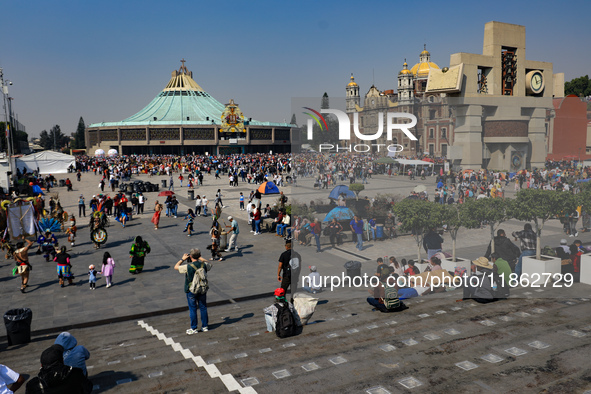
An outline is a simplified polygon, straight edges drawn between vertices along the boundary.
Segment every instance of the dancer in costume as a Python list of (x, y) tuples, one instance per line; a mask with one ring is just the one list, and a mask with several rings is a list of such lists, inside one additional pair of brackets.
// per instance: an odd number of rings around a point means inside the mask
[(39, 236), (37, 242), (40, 246), (41, 250), (41, 253), (44, 253), (43, 256), (46, 260), (46, 261), (50, 261), (50, 254), (53, 261), (56, 255), (56, 247), (58, 246), (58, 242), (56, 238), (49, 229), (45, 231), (44, 235)]
[(129, 271), (132, 274), (137, 274), (142, 272), (144, 264), (144, 259), (147, 254), (150, 253), (151, 249), (147, 241), (143, 241), (142, 236), (137, 236), (131, 248), (130, 253), (131, 263)]
[(57, 264), (57, 268), (56, 266), (59, 282), (59, 283), (62, 288), (65, 287), (64, 280), (65, 278), (68, 282), (68, 285), (72, 285), (73, 276), (71, 272), (71, 268), (70, 255), (66, 251), (66, 246), (62, 246), (54, 259)]

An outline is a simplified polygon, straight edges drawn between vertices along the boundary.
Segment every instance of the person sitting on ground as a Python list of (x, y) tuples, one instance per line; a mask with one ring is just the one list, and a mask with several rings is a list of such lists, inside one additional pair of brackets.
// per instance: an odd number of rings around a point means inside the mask
[[(321, 276), (317, 271), (317, 266), (309, 266), (310, 272), (308, 276), (307, 283), (308, 281), (308, 286), (303, 286), (303, 289), (308, 292), (314, 294), (322, 292), (321, 280)], [(306, 283), (306, 278), (304, 278), (304, 283)]]
[(86, 377), (88, 375), (87, 371), (86, 362), (90, 357), (89, 351), (82, 345), (77, 345), (77, 339), (68, 332), (61, 332), (54, 343), (63, 347), (64, 348), (63, 359), (65, 365), (82, 369)]
[(274, 292), (275, 299), (275, 303), (267, 307), (263, 310), (265, 314), (265, 319), (267, 330), (265, 333), (269, 333), (276, 332), (277, 315), (278, 311), (277, 305), (282, 307), (287, 305), (295, 320), (298, 327), (302, 325), (298, 315), (292, 303), (287, 301), (285, 297), (286, 291), (282, 288), (277, 288)]
[(498, 301), (499, 299), (497, 292), (498, 285), (502, 284), (501, 280), (496, 273), (496, 266), (490, 263), (486, 257), (480, 257), (477, 259), (472, 261), (472, 263), (476, 268), (477, 272), (473, 275), (478, 277), (478, 281), (473, 281), (468, 278), (464, 281), (463, 294), (463, 300), (472, 299), (480, 303), (488, 303)]
[(506, 299), (509, 295), (509, 287), (510, 276), (512, 272), (511, 268), (508, 262), (502, 258), (500, 254), (496, 252), (491, 254), (491, 260), (493, 264), (494, 262), (495, 267), (494, 271), (499, 275), (502, 285), (500, 283), (500, 287), (506, 288), (506, 294), (502, 297)]
[(389, 276), (391, 271), (390, 267), (387, 266), (384, 262), (383, 258), (379, 257), (378, 257), (376, 261), (377, 265), (376, 276), (380, 277), (380, 278)]
[(442, 270), (441, 264), (441, 260), (438, 257), (432, 256), (429, 262), (431, 264), (427, 267), (431, 272), (439, 270)]
[(404, 271), (401, 264), (398, 262), (394, 256), (390, 256), (389, 261), (390, 262), (389, 266), (394, 269), (394, 273), (398, 275), (398, 276), (402, 276), (404, 275)]
[(43, 351), (40, 358), (41, 364), (41, 368), (37, 376), (31, 379), (26, 385), (26, 394), (62, 393), (81, 394), (87, 394), (92, 392), (93, 385), (84, 375), (83, 369), (64, 365), (63, 358), (64, 347), (55, 344)]
[(409, 276), (413, 275), (417, 275), (420, 274), (420, 270), (417, 266), (416, 268), (415, 261), (413, 260), (409, 260), (408, 262), (408, 266), (409, 266), (404, 272), (404, 274)]
[(25, 377), (14, 371), (8, 367), (0, 363), (0, 393), (7, 394), (11, 394), (17, 391), (26, 381)]
[(379, 285), (369, 290), (373, 297), (368, 297), (366, 301), (377, 310), (384, 313), (397, 312), (402, 311), (409, 308), (399, 299), (398, 292), (398, 287), (396, 282), (398, 278), (398, 275), (394, 274), (390, 267), (385, 266), (389, 272), (388, 275), (384, 272), (380, 279)]

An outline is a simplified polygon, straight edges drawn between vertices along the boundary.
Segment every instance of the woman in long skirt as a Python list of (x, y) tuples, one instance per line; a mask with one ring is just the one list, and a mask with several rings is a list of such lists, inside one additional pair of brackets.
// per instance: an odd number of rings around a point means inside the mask
[(156, 228), (153, 229), (158, 230), (159, 222), (161, 213), (163, 209), (163, 207), (157, 200), (155, 203), (155, 212), (151, 220), (155, 227)]
[(131, 263), (129, 271), (132, 274), (137, 274), (142, 272), (144, 264), (144, 258), (151, 250), (148, 242), (143, 240), (141, 236), (137, 236), (131, 248), (130, 253)]

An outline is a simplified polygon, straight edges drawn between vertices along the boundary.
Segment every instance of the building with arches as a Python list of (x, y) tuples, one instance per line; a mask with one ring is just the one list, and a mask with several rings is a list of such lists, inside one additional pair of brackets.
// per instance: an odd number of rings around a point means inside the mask
[(193, 80), (193, 73), (189, 71), (182, 60), (180, 70), (175, 70), (166, 86), (150, 103), (137, 113), (121, 121), (90, 124), (85, 131), (86, 145), (90, 153), (99, 148), (105, 151), (116, 148), (120, 154), (206, 154), (257, 153), (270, 151), (281, 153), (290, 152), (292, 139), (292, 129), (298, 126), (292, 124), (257, 121), (243, 114), (238, 105), (231, 98), (225, 106), (215, 99)]

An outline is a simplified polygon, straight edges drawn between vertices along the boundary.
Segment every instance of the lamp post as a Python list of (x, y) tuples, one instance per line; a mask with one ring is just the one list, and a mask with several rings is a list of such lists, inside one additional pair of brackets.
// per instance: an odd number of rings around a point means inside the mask
[[(9, 95), (8, 86), (13, 84), (12, 81), (4, 81), (3, 70), (4, 69), (0, 68), (0, 88), (2, 89), (3, 103), (5, 115), (5, 128), (7, 143), (7, 152), (9, 167), (9, 178), (7, 188), (8, 191), (10, 188), (10, 179), (13, 173), (12, 150), (10, 139), (12, 132), (11, 128), (12, 120), (9, 123), (9, 114), (10, 102), (11, 98), (7, 96)], [(0, 151), (2, 149), (0, 141)]]

